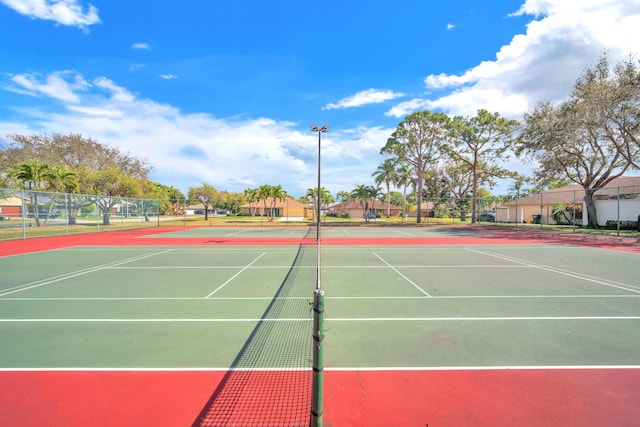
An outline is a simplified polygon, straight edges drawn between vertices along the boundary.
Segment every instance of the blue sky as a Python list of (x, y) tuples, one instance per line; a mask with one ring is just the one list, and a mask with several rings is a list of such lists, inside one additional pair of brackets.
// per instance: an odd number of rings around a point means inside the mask
[[(516, 119), (541, 100), (559, 101), (565, 98), (584, 67), (594, 65), (604, 51), (613, 63), (640, 52), (640, 3), (629, 0), (518, 0), (484, 1), (461, 0), (275, 1), (248, 0), (242, 3), (207, 0), (0, 0), (0, 144), (7, 144), (6, 134), (78, 133), (147, 160), (153, 165), (152, 180), (186, 191), (205, 182), (221, 190), (237, 192), (264, 184), (280, 185), (295, 198), (316, 186), (317, 136), (309, 131), (309, 125), (330, 125), (330, 131), (322, 139), (322, 184), (333, 193), (373, 183), (372, 173), (385, 159), (378, 153), (399, 122), (409, 113), (426, 109), (472, 117), (480, 107)], [(503, 180), (492, 192), (504, 195), (511, 183)], [(507, 166), (523, 171), (530, 167), (513, 158)]]

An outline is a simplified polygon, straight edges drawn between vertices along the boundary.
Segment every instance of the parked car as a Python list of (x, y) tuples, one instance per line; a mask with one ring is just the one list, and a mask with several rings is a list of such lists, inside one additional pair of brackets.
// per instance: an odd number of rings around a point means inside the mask
[(496, 221), (496, 217), (495, 213), (489, 212), (490, 213), (485, 213), (478, 215), (477, 221), (480, 222), (494, 222)]
[[(44, 219), (49, 218), (54, 219), (58, 216), (56, 212), (53, 212), (49, 213), (49, 211), (44, 210), (42, 210), (38, 212), (38, 216), (40, 219)], [(27, 216), (29, 218), (35, 218), (35, 217), (34, 213), (28, 213)]]

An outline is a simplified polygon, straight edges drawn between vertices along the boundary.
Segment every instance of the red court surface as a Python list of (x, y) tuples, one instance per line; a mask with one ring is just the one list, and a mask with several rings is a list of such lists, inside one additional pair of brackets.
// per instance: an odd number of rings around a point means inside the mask
[[(394, 426), (640, 426), (640, 367), (525, 368), (506, 369), (400, 370), (325, 370), (323, 424), (329, 427), (356, 426), (379, 427)], [(224, 371), (82, 370), (9, 370), (0, 371), (0, 427), (63, 426), (192, 426), (225, 375)], [(183, 230), (183, 228), (160, 228), (0, 242), (0, 256), (82, 245), (287, 245), (303, 243), (303, 239), (140, 238), (152, 234)], [(637, 239), (626, 239), (556, 235), (535, 231), (514, 233), (508, 230), (482, 229), (489, 236), (456, 238), (323, 239), (325, 245), (390, 244), (500, 244), (565, 243), (640, 253)]]
[[(498, 370), (418, 371), (326, 371), (325, 376), (324, 425), (329, 427), (350, 426), (524, 426), (637, 426), (640, 419), (640, 369), (524, 369)], [(176, 372), (158, 371), (93, 371), (51, 372), (0, 372), (0, 426), (114, 426), (151, 426), (158, 427), (191, 426), (223, 376), (225, 372), (199, 371)]]
[[(0, 256), (39, 251), (82, 245), (107, 246), (111, 245), (150, 246), (174, 245), (181, 246), (195, 245), (212, 246), (239, 245), (286, 245), (315, 244), (315, 240), (300, 238), (213, 238), (209, 237), (161, 238), (144, 239), (148, 236), (179, 231), (184, 231), (185, 227), (161, 227), (157, 228), (140, 229), (84, 234), (36, 238), (0, 242)], [(588, 235), (580, 233), (559, 233), (531, 230), (517, 230), (493, 227), (476, 227), (485, 235), (462, 237), (440, 237), (406, 238), (402, 237), (386, 238), (322, 238), (322, 244), (328, 246), (339, 245), (449, 245), (500, 244), (564, 244), (594, 247), (611, 250), (640, 253), (640, 238), (618, 237), (606, 235)]]

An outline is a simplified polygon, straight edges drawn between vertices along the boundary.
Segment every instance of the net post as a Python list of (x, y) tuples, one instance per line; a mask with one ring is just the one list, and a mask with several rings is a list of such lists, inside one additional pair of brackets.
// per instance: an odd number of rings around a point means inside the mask
[(311, 427), (322, 427), (323, 395), (323, 367), (324, 369), (323, 356), (324, 324), (325, 313), (324, 312), (324, 292), (320, 289), (316, 289), (314, 293), (313, 314), (313, 371), (311, 421)]

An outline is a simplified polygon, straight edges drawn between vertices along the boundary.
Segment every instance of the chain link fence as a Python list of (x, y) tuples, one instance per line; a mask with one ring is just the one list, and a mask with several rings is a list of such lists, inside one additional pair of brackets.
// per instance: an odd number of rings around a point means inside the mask
[[(209, 206), (208, 210), (197, 200), (183, 200), (162, 209), (158, 200), (8, 189), (0, 189), (0, 240), (21, 239), (32, 237), (151, 227), (158, 227), (166, 220), (182, 220), (187, 225), (187, 220), (200, 217), (229, 216), (233, 225), (271, 224), (290, 225), (313, 222), (317, 216), (314, 203), (305, 204), (289, 199), (266, 204), (262, 201), (242, 204), (238, 202), (225, 207)], [(572, 189), (552, 190), (524, 197), (476, 199), (476, 222), (519, 227), (566, 227), (574, 230), (589, 226), (589, 216), (595, 216), (599, 230), (640, 231), (640, 185), (594, 189), (591, 194), (593, 210), (588, 209), (584, 189), (578, 186)], [(423, 198), (421, 209), (422, 223), (471, 223), (473, 200), (469, 198)], [(404, 207), (391, 205), (389, 210), (385, 202), (376, 201), (368, 213), (374, 218), (372, 222), (383, 224), (396, 222), (415, 223), (417, 212), (416, 205)], [(362, 207), (355, 202), (354, 207), (323, 204), (322, 220), (363, 223)]]
[(158, 200), (96, 195), (72, 194), (56, 192), (44, 192), (9, 189), (0, 189), (0, 240), (23, 239), (35, 237), (151, 227), (158, 227), (160, 222)]

